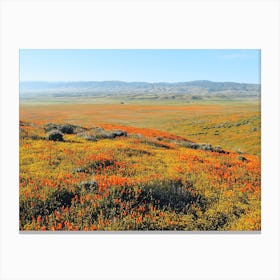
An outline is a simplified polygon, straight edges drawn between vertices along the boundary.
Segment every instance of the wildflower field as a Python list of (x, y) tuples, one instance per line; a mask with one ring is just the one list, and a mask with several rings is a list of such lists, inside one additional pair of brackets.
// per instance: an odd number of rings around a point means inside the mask
[(185, 103), (148, 101), (119, 103), (119, 101), (103, 102), (77, 100), (72, 102), (50, 102), (46, 103), (24, 102), (20, 103), (20, 132), (19, 230), (54, 231), (108, 231), (163, 230), (206, 231), (212, 230), (248, 231), (261, 229), (260, 108), (259, 100), (198, 102)]

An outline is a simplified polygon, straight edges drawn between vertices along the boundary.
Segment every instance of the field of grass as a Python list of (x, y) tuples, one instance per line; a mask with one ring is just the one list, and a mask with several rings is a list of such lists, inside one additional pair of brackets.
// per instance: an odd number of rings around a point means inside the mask
[[(260, 105), (258, 100), (243, 101), (213, 101), (189, 102), (144, 100), (140, 101), (126, 101), (122, 103), (118, 100), (104, 101), (100, 99), (98, 103), (89, 100), (78, 102), (22, 102), (20, 106), (20, 230), (209, 230), (260, 230), (261, 226), (260, 117)], [(56, 124), (55, 130), (62, 133), (63, 141), (51, 141), (49, 137), (47, 123)], [(61, 130), (62, 124), (71, 124), (74, 130)]]

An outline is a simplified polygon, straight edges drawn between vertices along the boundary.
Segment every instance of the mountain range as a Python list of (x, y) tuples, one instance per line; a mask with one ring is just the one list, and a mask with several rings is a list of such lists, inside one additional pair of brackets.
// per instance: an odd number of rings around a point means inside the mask
[(240, 97), (245, 96), (259, 96), (260, 94), (261, 88), (259, 84), (254, 84), (230, 82), (216, 82), (204, 80), (196, 80), (198, 81), (168, 83), (169, 82), (158, 82), (154, 83), (142, 82), (106, 81), (91, 81), (69, 82), (56, 82), (26, 81), (20, 82), (20, 98), (53, 97), (87, 97), (108, 97), (106, 96), (137, 98), (153, 97), (158, 98), (182, 98), (192, 96), (199, 98), (216, 95), (221, 96), (236, 96)]

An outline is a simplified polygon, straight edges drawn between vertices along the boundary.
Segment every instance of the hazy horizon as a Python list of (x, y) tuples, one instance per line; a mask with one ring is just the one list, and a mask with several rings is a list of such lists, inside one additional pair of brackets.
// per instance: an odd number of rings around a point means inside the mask
[(142, 80), (127, 81), (125, 80), (113, 80), (107, 79), (109, 80), (59, 80), (55, 81), (43, 80), (21, 80), (20, 83), (33, 83), (31, 82), (38, 83), (77, 83), (98, 82), (102, 83), (103, 82), (113, 82), (132, 83), (140, 83), (157, 84), (162, 83), (171, 84), (182, 83), (201, 82), (222, 83), (228, 83), (247, 84), (251, 84), (260, 85), (260, 83), (259, 83), (239, 82), (226, 80), (228, 81), (216, 81), (205, 79), (190, 80), (178, 81), (171, 82), (167, 81), (154, 81), (150, 82)]

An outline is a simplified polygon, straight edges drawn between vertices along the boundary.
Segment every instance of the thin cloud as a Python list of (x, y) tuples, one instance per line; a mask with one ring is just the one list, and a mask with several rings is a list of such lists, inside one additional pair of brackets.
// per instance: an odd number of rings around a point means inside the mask
[(230, 54), (220, 54), (216, 55), (216, 57), (224, 59), (238, 59), (247, 58), (250, 56), (247, 54), (237, 53), (234, 53)]

